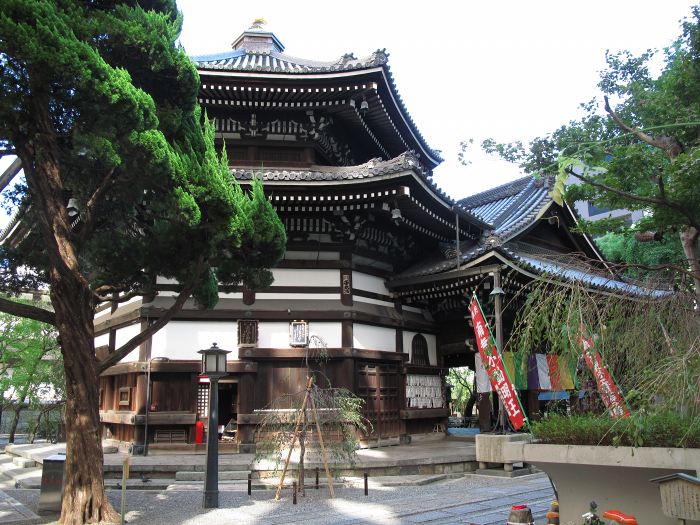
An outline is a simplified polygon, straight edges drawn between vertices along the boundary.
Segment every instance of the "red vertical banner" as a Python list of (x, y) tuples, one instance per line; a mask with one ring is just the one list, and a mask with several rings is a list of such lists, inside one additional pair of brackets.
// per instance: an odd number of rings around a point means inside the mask
[(618, 388), (604, 364), (600, 353), (594, 349), (594, 342), (592, 336), (586, 336), (587, 330), (585, 325), (582, 321), (581, 326), (581, 343), (585, 360), (592, 372), (596, 381), (598, 390), (605, 405), (613, 419), (630, 417), (630, 412), (621, 396)]
[(517, 393), (507, 375), (500, 355), (491, 332), (485, 320), (476, 296), (473, 296), (470, 306), (471, 317), (474, 328), (478, 350), (492, 387), (498, 394), (508, 415), (510, 422), (515, 430), (522, 428), (526, 420)]

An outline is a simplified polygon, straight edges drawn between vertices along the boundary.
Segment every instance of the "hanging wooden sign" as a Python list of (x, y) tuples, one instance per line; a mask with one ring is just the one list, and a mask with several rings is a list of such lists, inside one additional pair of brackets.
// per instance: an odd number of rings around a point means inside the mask
[(289, 325), (289, 336), (290, 346), (294, 347), (305, 346), (308, 344), (308, 336), (309, 332), (308, 327), (308, 323), (305, 321), (292, 321)]

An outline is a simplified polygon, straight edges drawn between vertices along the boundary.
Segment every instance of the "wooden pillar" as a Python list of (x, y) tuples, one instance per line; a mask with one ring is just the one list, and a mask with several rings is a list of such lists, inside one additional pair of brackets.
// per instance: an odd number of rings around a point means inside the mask
[[(135, 406), (136, 415), (145, 415), (146, 411), (147, 393), (148, 386), (147, 383), (147, 375), (144, 369), (144, 373), (138, 373), (136, 379)], [(142, 453), (147, 437), (144, 432), (145, 428), (144, 425), (135, 425), (134, 434), (134, 452), (138, 454)]]
[(487, 432), (491, 430), (491, 416), (492, 408), (490, 396), (488, 393), (480, 393), (478, 396), (478, 400), (477, 404), (478, 408), (479, 427), (482, 432)]
[(539, 419), (539, 392), (536, 390), (528, 390), (527, 393), (528, 417), (530, 421), (533, 421)]
[(255, 375), (251, 373), (243, 373), (240, 377), (238, 385), (238, 405), (239, 409), (237, 425), (238, 439), (239, 443), (238, 448), (239, 453), (255, 453), (256, 449), (255, 440), (255, 434), (256, 422), (250, 419), (255, 407), (255, 394), (254, 390), (255, 382)]
[(351, 350), (353, 347), (353, 322), (348, 320), (342, 320), (341, 323), (341, 345), (344, 350)]

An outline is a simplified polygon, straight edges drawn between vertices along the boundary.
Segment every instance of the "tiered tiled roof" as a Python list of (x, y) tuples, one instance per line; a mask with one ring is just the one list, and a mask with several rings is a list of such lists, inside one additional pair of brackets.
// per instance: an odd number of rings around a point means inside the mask
[(535, 219), (552, 203), (551, 190), (552, 180), (548, 178), (538, 178), (527, 176), (506, 184), (458, 201), (458, 205), (464, 208), (484, 221), (494, 225), (494, 230), (490, 233), (499, 237), (501, 242), (505, 242), (530, 226)]
[(624, 280), (618, 275), (595, 266), (589, 261), (576, 254), (562, 254), (548, 253), (539, 246), (534, 246), (519, 242), (515, 242), (506, 244), (503, 249), (518, 266), (534, 273), (566, 281), (576, 281), (595, 288), (608, 290), (614, 292), (622, 292), (641, 296), (646, 295), (658, 297), (672, 293), (666, 289), (638, 285)]
[(443, 160), (439, 151), (432, 149), (427, 143), (409, 113), (398, 91), (388, 64), (388, 53), (383, 49), (378, 49), (367, 57), (358, 59), (351, 52), (331, 61), (321, 61), (300, 58), (284, 53), (284, 48), (274, 34), (263, 29), (261, 23), (257, 22), (234, 41), (232, 50), (217, 54), (192, 57), (193, 62), (203, 73), (207, 71), (223, 71), (287, 75), (292, 74), (300, 76), (309, 75), (345, 73), (349, 72), (381, 74), (379, 84), (385, 85), (387, 90), (379, 99), (386, 112), (386, 105), (394, 106), (400, 115), (398, 119), (387, 114), (388, 125), (394, 127), (404, 143), (410, 143), (411, 139), (402, 136), (396, 127), (402, 119), (417, 144), (406, 147), (424, 151), (428, 165), (433, 168)]
[[(628, 282), (605, 267), (597, 266), (582, 254), (572, 253), (562, 254), (518, 240), (519, 235), (532, 226), (552, 204), (551, 189), (553, 180), (529, 176), (460, 200), (457, 204), (491, 226), (491, 230), (485, 230), (478, 242), (466, 241), (460, 245), (460, 266), (466, 265), (486, 253), (493, 253), (510, 262), (512, 266), (533, 274), (549, 276), (562, 281), (578, 281), (590, 287), (615, 292), (620, 292), (638, 295), (663, 295), (670, 292), (662, 289), (649, 288)], [(416, 278), (454, 270), (456, 265), (454, 257), (448, 260), (436, 254), (396, 276), (393, 281), (406, 283)]]
[[(231, 174), (238, 180), (250, 180), (255, 177), (262, 177), (262, 181), (289, 181), (320, 182), (371, 178), (386, 175), (408, 171), (413, 171), (419, 175), (423, 171), (419, 162), (411, 152), (407, 152), (387, 161), (379, 159), (373, 159), (363, 164), (354, 166), (325, 166), (318, 165), (312, 166), (308, 169), (300, 170), (260, 168), (231, 168)], [(449, 200), (448, 196), (433, 184), (433, 189), (445, 199)]]
[(351, 53), (333, 61), (321, 61), (299, 58), (275, 50), (251, 51), (244, 49), (235, 49), (222, 53), (191, 57), (199, 69), (216, 69), (234, 71), (269, 72), (298, 74), (343, 71), (365, 69), (386, 65), (388, 54), (383, 50), (377, 50), (369, 56), (362, 59), (356, 59)]

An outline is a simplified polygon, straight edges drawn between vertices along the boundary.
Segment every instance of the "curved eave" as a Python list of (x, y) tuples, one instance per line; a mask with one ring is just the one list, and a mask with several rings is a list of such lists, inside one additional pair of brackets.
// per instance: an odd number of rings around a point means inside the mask
[[(396, 134), (407, 150), (414, 150), (419, 153), (424, 163), (431, 171), (440, 164), (443, 160), (437, 152), (430, 148), (411, 117), (399, 94), (390, 71), (387, 65), (338, 70), (328, 70), (320, 68), (306, 72), (278, 72), (255, 68), (240, 70), (233, 70), (219, 67), (196, 65), (202, 76), (223, 79), (256, 79), (281, 82), (288, 81), (294, 82), (305, 81), (325, 81), (334, 80), (348, 82), (354, 81), (358, 84), (367, 83), (367, 79), (360, 78), (367, 75), (380, 82), (376, 89), (377, 102), (370, 101), (370, 117), (373, 112), (379, 125), (383, 119), (388, 129), (394, 129)], [(203, 77), (202, 84), (207, 82)]]
[[(316, 166), (307, 170), (261, 169), (243, 167), (230, 169), (232, 176), (242, 184), (246, 184), (254, 177), (261, 177), (266, 187), (272, 190), (273, 195), (269, 197), (277, 202), (293, 203), (298, 206), (318, 206), (324, 204), (354, 205), (370, 200), (392, 201), (401, 211), (406, 225), (429, 236), (445, 241), (453, 240), (456, 226), (454, 202), (431, 182), (425, 178), (417, 160), (411, 154), (405, 154), (389, 161), (372, 161), (361, 166), (345, 167)], [(459, 224), (461, 239), (478, 237), (486, 224), (461, 210)], [(309, 193), (335, 185), (332, 196), (317, 197)], [(280, 190), (289, 193), (283, 202)]]
[(538, 279), (560, 286), (571, 287), (573, 282), (581, 283), (588, 291), (602, 294), (635, 298), (659, 298), (672, 294), (670, 290), (653, 289), (588, 272), (580, 268), (566, 267), (551, 261), (543, 261), (531, 256), (516, 254), (504, 247), (498, 247), (484, 252), (477, 258), (460, 268), (436, 274), (397, 279), (387, 283), (388, 289), (402, 297), (430, 294), (459, 294), (463, 290), (456, 283), (465, 277), (488, 273), (504, 265), (524, 276), (533, 280)]

